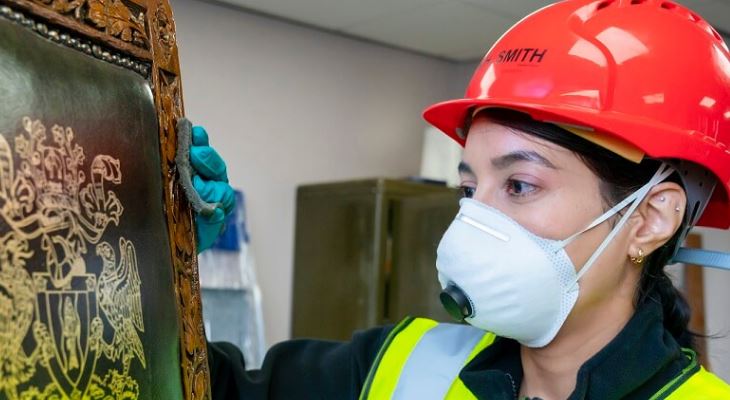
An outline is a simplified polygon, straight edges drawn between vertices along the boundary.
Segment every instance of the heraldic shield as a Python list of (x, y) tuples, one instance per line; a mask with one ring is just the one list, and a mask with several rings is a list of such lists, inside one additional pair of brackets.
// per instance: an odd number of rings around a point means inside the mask
[(176, 119), (183, 116), (173, 19), (167, 0), (0, 0), (0, 237), (0, 399), (209, 399), (208, 376), (190, 212), (175, 173)]

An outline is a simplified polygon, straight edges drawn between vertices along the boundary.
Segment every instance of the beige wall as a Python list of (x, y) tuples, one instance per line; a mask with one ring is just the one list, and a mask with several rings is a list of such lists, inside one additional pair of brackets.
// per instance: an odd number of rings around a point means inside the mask
[(379, 176), (403, 176), (416, 174), (420, 166), (422, 136), (425, 125), (420, 116), (423, 106), (451, 96), (450, 76), (454, 74), (455, 64), (386, 48), (252, 15), (230, 8), (192, 0), (174, 0), (186, 112), (189, 119), (208, 128), (212, 143), (227, 161), (232, 184), (246, 193), (249, 221), (263, 300), (268, 345), (289, 338), (291, 301), (295, 190), (301, 183)]
[[(705, 314), (707, 334), (718, 336), (708, 340), (708, 353), (711, 370), (730, 383), (730, 271), (708, 268), (704, 268)], [(696, 229), (701, 234), (704, 248), (719, 251), (730, 252), (730, 231), (711, 229)]]

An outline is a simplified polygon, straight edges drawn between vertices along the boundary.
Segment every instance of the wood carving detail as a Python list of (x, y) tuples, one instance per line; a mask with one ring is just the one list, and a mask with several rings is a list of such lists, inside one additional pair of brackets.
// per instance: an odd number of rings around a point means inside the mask
[(193, 230), (192, 211), (186, 200), (183, 189), (177, 182), (175, 161), (176, 147), (176, 120), (183, 116), (179, 78), (158, 69), (154, 75), (158, 86), (160, 135), (165, 191), (165, 201), (167, 205), (168, 228), (173, 259), (175, 285), (178, 304), (181, 332), (181, 345), (184, 393), (186, 399), (210, 399), (208, 383), (209, 379), (205, 338), (203, 326), (199, 279), (197, 265), (197, 253), (190, 234)]
[(91, 26), (125, 42), (133, 44), (144, 49), (149, 49), (149, 41), (145, 26), (145, 19), (142, 13), (135, 14), (132, 9), (120, 0), (33, 0), (34, 2), (47, 7), (63, 15), (71, 15), (80, 22)]
[(155, 5), (150, 7), (148, 11), (148, 26), (150, 27), (151, 35), (154, 39), (152, 42), (152, 53), (158, 67), (159, 68), (175, 75), (179, 75), (179, 69), (175, 29), (174, 20), (172, 16), (172, 12), (167, 2), (161, 1), (157, 1)]
[(159, 54), (157, 54), (163, 61), (164, 64), (169, 64), (171, 58), (176, 45), (175, 27), (169, 14), (164, 8), (163, 4), (159, 3), (155, 11), (153, 28), (156, 39), (156, 49)]
[(34, 19), (26, 16), (24, 13), (15, 11), (9, 7), (0, 5), (0, 18), (4, 18), (24, 26), (29, 27), (40, 36), (65, 46), (82, 52), (104, 61), (112, 63), (134, 71), (145, 77), (148, 77), (150, 67), (148, 63), (139, 61), (109, 47), (98, 45), (72, 32), (70, 34), (68, 29), (53, 29), (43, 22), (38, 22)]

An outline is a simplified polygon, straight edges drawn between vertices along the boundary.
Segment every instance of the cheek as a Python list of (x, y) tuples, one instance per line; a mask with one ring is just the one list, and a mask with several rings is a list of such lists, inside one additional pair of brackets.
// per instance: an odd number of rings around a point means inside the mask
[[(631, 266), (626, 261), (626, 250), (628, 246), (628, 236), (623, 228), (602, 252), (588, 272), (580, 278), (580, 284), (581, 288), (579, 302), (589, 303), (617, 296), (631, 272)], [(582, 268), (591, 256), (598, 248), (612, 228), (607, 222), (579, 237), (565, 248), (578, 271)]]
[[(579, 272), (591, 256), (597, 249), (605, 238), (609, 233), (611, 228), (609, 224), (605, 222), (604, 223), (580, 235), (573, 241), (567, 245), (565, 249), (577, 270)], [(613, 246), (617, 238), (614, 238), (614, 240), (603, 252), (596, 262), (601, 263), (606, 259), (608, 254), (610, 254)], [(594, 265), (591, 269), (595, 269), (599, 265)]]
[[(554, 190), (546, 196), (533, 204), (523, 205), (512, 213), (514, 219), (527, 229), (537, 235), (548, 239), (563, 240), (582, 230), (591, 222), (602, 213), (601, 202), (595, 199), (599, 195), (582, 192), (576, 188), (564, 186), (560, 189)], [(579, 236), (577, 240), (591, 232), (587, 232)]]

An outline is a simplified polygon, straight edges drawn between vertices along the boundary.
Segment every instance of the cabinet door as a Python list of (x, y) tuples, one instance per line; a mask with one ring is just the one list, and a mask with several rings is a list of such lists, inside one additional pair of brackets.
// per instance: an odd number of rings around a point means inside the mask
[(363, 190), (355, 190), (349, 193), (337, 188), (330, 192), (300, 193), (297, 200), (292, 333), (292, 337), (313, 337), (340, 340), (349, 339), (355, 330), (371, 327), (378, 323), (382, 311), (381, 292), (382, 282), (377, 253), (381, 227), (378, 218), (377, 196), (373, 187)]
[(442, 236), (458, 211), (458, 196), (456, 191), (403, 198), (391, 201), (391, 234), (389, 279), (386, 298), (388, 306), (387, 321), (396, 322), (408, 315), (435, 319), (441, 321), (452, 321), (440, 303), (439, 296), (441, 289), (438, 281), (435, 263), (437, 246)]

